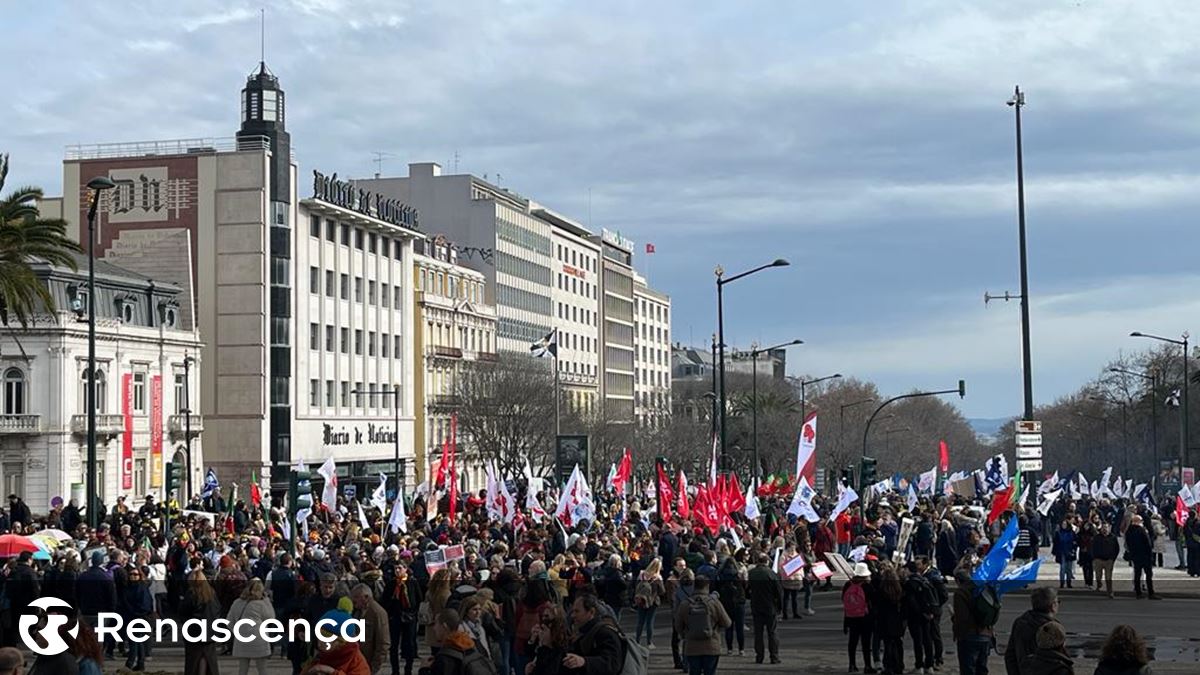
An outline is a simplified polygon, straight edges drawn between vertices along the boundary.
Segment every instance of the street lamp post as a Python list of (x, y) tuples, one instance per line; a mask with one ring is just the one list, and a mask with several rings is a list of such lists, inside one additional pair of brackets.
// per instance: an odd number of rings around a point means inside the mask
[(182, 504), (188, 504), (192, 495), (193, 485), (192, 481), (193, 467), (192, 442), (191, 427), (190, 423), (192, 410), (190, 400), (190, 366), (195, 359), (185, 352), (183, 363), (184, 369), (184, 407), (183, 412), (185, 416), (185, 449), (187, 469), (185, 487), (185, 494), (178, 502)]
[(1091, 396), (1090, 399), (1096, 401), (1112, 403), (1120, 406), (1122, 415), (1122, 438), (1123, 450), (1121, 453), (1124, 459), (1124, 473), (1126, 478), (1130, 478), (1129, 467), (1129, 449), (1127, 423), (1127, 407), (1126, 402), (1106, 396)]
[(933, 396), (958, 393), (960, 399), (965, 397), (965, 380), (960, 379), (957, 388), (953, 389), (923, 392), (914, 392), (893, 397), (880, 404), (872, 414), (865, 425), (863, 438), (862, 455), (865, 459), (867, 455), (867, 444), (870, 426), (880, 412), (887, 406), (896, 401), (911, 398)]
[(1158, 476), (1159, 467), (1159, 462), (1157, 438), (1157, 406), (1155, 400), (1157, 385), (1157, 370), (1152, 370), (1148, 373), (1141, 373), (1134, 371), (1114, 367), (1109, 369), (1110, 372), (1119, 373), (1138, 377), (1150, 381), (1151, 434), (1153, 462), (1151, 476)]
[(99, 526), (103, 514), (98, 513), (96, 426), (96, 394), (95, 379), (96, 359), (95, 306), (96, 302), (94, 265), (95, 249), (95, 223), (102, 190), (115, 188), (115, 183), (106, 176), (99, 176), (90, 180), (86, 185), (93, 193), (87, 216), (88, 226), (88, 280), (87, 284), (88, 338), (88, 353), (87, 362), (88, 376), (86, 397), (87, 403), (87, 434), (86, 503), (88, 525), (93, 529)]
[(754, 467), (753, 474), (755, 479), (761, 478), (761, 473), (759, 461), (759, 447), (757, 435), (757, 410), (759, 406), (759, 400), (757, 396), (757, 359), (759, 354), (764, 352), (769, 354), (778, 349), (782, 349), (790, 346), (803, 344), (802, 340), (797, 339), (764, 349), (753, 348), (751, 352), (753, 373), (752, 374), (752, 430)]
[(1179, 340), (1144, 333), (1136, 331), (1130, 334), (1131, 337), (1143, 337), (1181, 346), (1183, 350), (1183, 376), (1181, 390), (1180, 435), (1180, 469), (1190, 463), (1188, 444), (1189, 440), (1188, 387), (1189, 333), (1185, 331)]
[(801, 379), (800, 383), (801, 393), (801, 419), (802, 423), (807, 419), (806, 404), (806, 386), (816, 384), (828, 380), (835, 379), (839, 379), (843, 376), (839, 373), (835, 374), (806, 381)]
[[(1076, 412), (1077, 416), (1095, 421), (1100, 421), (1102, 425), (1101, 454), (1108, 460), (1107, 450), (1108, 422), (1107, 417), (1091, 415), (1081, 412)], [(1098, 471), (1098, 466), (1094, 465), (1093, 469)]]
[(369, 396), (378, 395), (383, 397), (392, 395), (394, 419), (393, 439), (394, 451), (394, 477), (396, 490), (394, 494), (398, 497), (401, 493), (403, 487), (401, 483), (401, 468), (399, 434), (400, 412), (400, 384), (394, 384), (392, 389), (375, 390), (374, 388), (366, 390), (352, 389), (351, 394), (358, 395), (365, 394)]
[(1025, 98), (1019, 87), (1014, 87), (1014, 95), (1007, 104), (1015, 110), (1016, 135), (1017, 183), (1018, 194), (1020, 290), (1021, 294), (1020, 306), (1022, 329), (1022, 341), (1024, 404), (1024, 420), (1033, 420), (1033, 403), (1029, 315), (1029, 296), (1027, 262), (1026, 224), (1023, 179), (1023, 151), (1021, 121), (1021, 109), (1025, 104)]
[(726, 465), (727, 428), (726, 423), (725, 344), (723, 329), (723, 289), (724, 285), (769, 268), (786, 266), (790, 264), (786, 259), (778, 258), (772, 262), (729, 277), (724, 277), (724, 270), (719, 265), (715, 270), (717, 294), (718, 324), (717, 344), (719, 351), (719, 362), (718, 366), (720, 373), (719, 398), (721, 463), (722, 470)]

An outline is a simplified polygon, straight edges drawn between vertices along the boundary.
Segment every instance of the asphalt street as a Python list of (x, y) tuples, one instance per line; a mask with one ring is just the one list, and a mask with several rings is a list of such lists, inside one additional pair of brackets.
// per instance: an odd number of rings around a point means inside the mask
[[(1060, 620), (1068, 630), (1068, 650), (1076, 660), (1076, 673), (1091, 674), (1105, 636), (1117, 622), (1129, 623), (1148, 639), (1156, 659), (1153, 666), (1155, 674), (1200, 672), (1200, 638), (1195, 629), (1195, 617), (1200, 610), (1200, 599), (1136, 600), (1130, 597), (1108, 598), (1077, 592), (1062, 597)], [(719, 673), (803, 673), (822, 674), (847, 672), (846, 641), (842, 631), (840, 596), (834, 592), (821, 592), (814, 596), (816, 615), (779, 622), (782, 665), (754, 664), (752, 631), (747, 629), (746, 656), (722, 656)], [(670, 629), (667, 614), (663, 611), (656, 620), (656, 649), (650, 653), (651, 672), (665, 675), (673, 672), (669, 644)], [(182, 647), (158, 646), (147, 663), (147, 673), (180, 673), (183, 665)], [(1029, 607), (1028, 594), (1006, 595), (997, 636), (999, 648), (1003, 652), (1013, 619)], [(957, 672), (947, 610), (943, 628), (948, 653), (943, 673)], [(290, 675), (290, 663), (275, 657), (269, 663), (269, 673)], [(221, 672), (237, 673), (237, 661), (229, 657), (221, 657)], [(1002, 654), (994, 654), (990, 662), (993, 673), (1004, 673)], [(631, 635), (634, 627), (632, 612), (627, 612), (621, 622)], [(105, 673), (118, 672), (121, 661), (105, 663)], [(906, 639), (906, 657), (911, 668), (911, 645)]]

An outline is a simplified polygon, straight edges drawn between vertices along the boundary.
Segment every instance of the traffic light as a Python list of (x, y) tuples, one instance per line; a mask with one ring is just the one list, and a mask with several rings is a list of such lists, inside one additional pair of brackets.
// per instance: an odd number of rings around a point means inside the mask
[(183, 482), (184, 476), (184, 467), (180, 464), (169, 462), (165, 464), (165, 474), (164, 503), (169, 503), (171, 499), (171, 495), (175, 494), (177, 500), (180, 496), (178, 492)]
[(849, 487), (855, 487), (853, 466), (849, 465), (841, 471), (841, 480), (843, 484)]
[(313, 505), (311, 482), (311, 473), (307, 471), (292, 470), (290, 478), (289, 493), (290, 497), (289, 502), (291, 506), (290, 511), (293, 515), (302, 510), (311, 509)]
[(876, 471), (877, 461), (875, 458), (863, 456), (861, 460), (860, 477), (860, 485), (864, 489), (877, 481), (877, 476)]

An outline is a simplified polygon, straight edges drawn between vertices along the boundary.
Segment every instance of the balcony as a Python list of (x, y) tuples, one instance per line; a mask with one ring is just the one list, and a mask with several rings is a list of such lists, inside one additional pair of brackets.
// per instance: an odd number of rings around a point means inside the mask
[(450, 409), (459, 407), (461, 404), (461, 398), (456, 395), (434, 395), (429, 398), (429, 407), (432, 409)]
[[(168, 431), (172, 437), (182, 437), (189, 423), (185, 415), (176, 414), (168, 417)], [(191, 415), (190, 420), (190, 432), (193, 437), (198, 436), (203, 430), (203, 418), (198, 415)]]
[[(124, 419), (122, 415), (116, 414), (96, 414), (96, 436), (114, 436), (124, 431)], [(87, 435), (87, 414), (73, 415), (71, 419), (71, 429), (73, 434)]]
[(40, 415), (32, 414), (14, 414), (12, 415), (0, 415), (0, 434), (35, 434), (40, 432)]
[(459, 359), (463, 358), (463, 352), (460, 348), (438, 345), (434, 345), (429, 348), (429, 355), (435, 357)]
[(493, 362), (497, 362), (499, 359), (498, 354), (493, 352), (476, 352), (476, 360), (480, 361)]

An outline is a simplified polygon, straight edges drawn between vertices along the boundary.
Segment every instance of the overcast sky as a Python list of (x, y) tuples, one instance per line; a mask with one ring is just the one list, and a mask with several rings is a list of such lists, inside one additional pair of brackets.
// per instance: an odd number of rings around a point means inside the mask
[[(483, 176), (584, 221), (658, 248), (637, 266), (674, 299), (673, 338), (705, 344), (715, 325), (714, 265), (734, 273), (783, 255), (793, 264), (727, 286), (727, 343), (807, 341), (790, 356), (792, 373), (823, 375), (838, 371), (877, 381), (885, 392), (954, 387), (961, 376), (969, 382), (963, 411), (974, 418), (1013, 415), (1021, 411), (1019, 316), (1016, 303), (983, 305), (983, 292), (1018, 291), (1013, 113), (1004, 103), (1017, 83), (1028, 93), (1024, 119), (1035, 398), (1048, 403), (1093, 376), (1108, 358), (1145, 346), (1124, 336), (1134, 329), (1177, 337), (1200, 312), (1196, 217), (1200, 201), (1200, 52), (1194, 46), (1200, 20), (1193, 3), (1053, 0), (798, 3), (382, 1), (298, 0), (266, 3), (266, 60), (288, 93), (288, 122), (302, 177), (313, 169), (363, 177), (375, 172), (374, 152), (385, 152), (384, 174), (402, 174), (408, 161), (433, 161)], [(0, 52), (13, 84), (0, 106), (0, 149), (13, 155), (9, 184), (34, 183), (60, 193), (62, 148), (69, 144), (233, 135), (238, 125), (238, 92), (259, 58), (259, 2), (118, 2), (61, 9), (54, 3), (0, 4), (0, 23), (8, 27)]]

